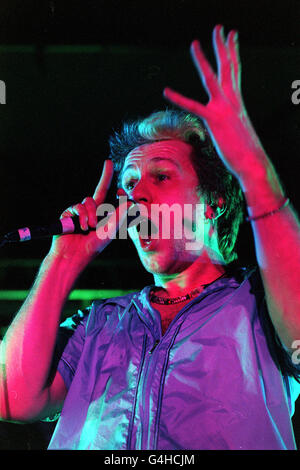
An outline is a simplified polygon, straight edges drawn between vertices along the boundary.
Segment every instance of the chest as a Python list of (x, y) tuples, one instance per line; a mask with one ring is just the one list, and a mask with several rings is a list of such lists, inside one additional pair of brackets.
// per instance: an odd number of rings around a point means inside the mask
[(188, 304), (191, 300), (186, 300), (185, 302), (181, 302), (176, 304), (168, 305), (163, 305), (151, 302), (152, 307), (156, 309), (160, 314), (161, 321), (162, 333), (164, 335), (167, 329), (172, 321), (184, 306)]

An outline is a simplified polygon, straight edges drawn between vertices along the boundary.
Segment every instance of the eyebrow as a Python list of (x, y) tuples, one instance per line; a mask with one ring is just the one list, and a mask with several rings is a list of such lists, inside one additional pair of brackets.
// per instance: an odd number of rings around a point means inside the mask
[[(177, 166), (178, 169), (182, 169), (181, 168), (177, 161), (174, 160), (167, 157), (153, 157), (150, 161), (150, 162), (166, 161), (170, 162), (176, 166)], [(128, 164), (125, 168), (124, 167), (121, 171), (120, 175), (122, 175), (125, 171), (126, 170), (135, 166), (134, 163), (130, 163), (132, 164)]]
[(177, 166), (180, 170), (181, 168), (177, 161), (169, 158), (167, 157), (155, 157), (150, 160), (151, 161), (158, 161), (165, 160), (170, 162)]

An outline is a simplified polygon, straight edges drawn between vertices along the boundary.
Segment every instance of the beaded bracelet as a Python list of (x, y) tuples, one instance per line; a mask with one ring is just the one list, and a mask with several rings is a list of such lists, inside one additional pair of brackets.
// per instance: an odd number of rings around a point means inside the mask
[(278, 212), (284, 208), (288, 205), (290, 201), (289, 198), (286, 198), (283, 203), (280, 207), (272, 211), (256, 216), (250, 216), (246, 217), (246, 220), (247, 222), (252, 221), (256, 221), (256, 220), (270, 216)]

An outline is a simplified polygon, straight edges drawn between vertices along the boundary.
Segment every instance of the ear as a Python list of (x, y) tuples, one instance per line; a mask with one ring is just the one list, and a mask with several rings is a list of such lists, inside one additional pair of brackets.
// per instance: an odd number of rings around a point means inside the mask
[(217, 203), (216, 214), (214, 218), (214, 220), (218, 219), (219, 217), (223, 215), (227, 208), (225, 202), (224, 198), (223, 197), (219, 197)]
[(208, 219), (212, 220), (215, 216), (215, 212), (213, 208), (213, 207), (208, 204), (207, 204), (204, 215), (206, 219)]
[(220, 197), (217, 200), (216, 204), (211, 205), (207, 204), (206, 209), (204, 215), (206, 219), (215, 220), (221, 216), (226, 211), (226, 207), (224, 198)]
[(222, 208), (225, 206), (225, 201), (223, 197), (219, 197), (217, 201), (217, 207)]

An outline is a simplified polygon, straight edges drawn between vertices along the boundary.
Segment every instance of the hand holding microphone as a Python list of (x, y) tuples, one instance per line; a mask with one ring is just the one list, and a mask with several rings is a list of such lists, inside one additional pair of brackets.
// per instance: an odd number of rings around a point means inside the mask
[(74, 205), (65, 210), (61, 215), (60, 220), (63, 226), (67, 227), (71, 219), (75, 223), (76, 227), (75, 233), (71, 228), (71, 234), (67, 236), (54, 236), (49, 255), (86, 259), (90, 260), (103, 250), (111, 241), (126, 217), (129, 206), (133, 204), (127, 199), (115, 209), (114, 217), (106, 217), (106, 238), (99, 238), (96, 229), (98, 223), (97, 212), (97, 207), (104, 203), (113, 177), (113, 162), (110, 160), (105, 160), (101, 177), (92, 197), (87, 197), (80, 203)]

